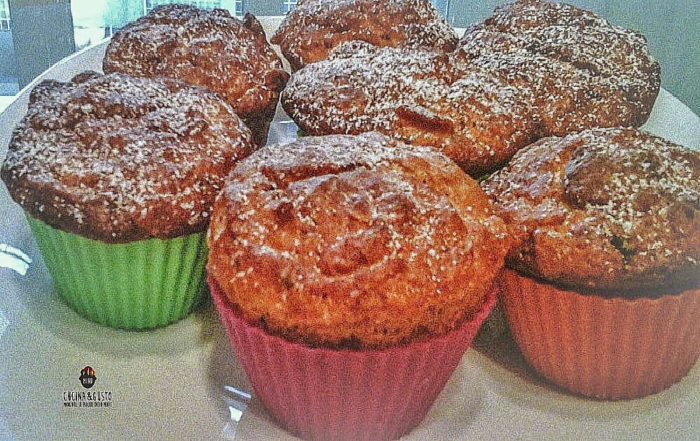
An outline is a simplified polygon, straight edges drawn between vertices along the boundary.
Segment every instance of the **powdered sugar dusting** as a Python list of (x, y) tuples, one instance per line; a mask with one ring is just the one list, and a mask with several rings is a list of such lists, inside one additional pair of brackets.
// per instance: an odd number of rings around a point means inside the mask
[[(526, 239), (511, 259), (511, 264), (546, 278), (599, 287), (646, 287), (697, 279), (700, 250), (700, 154), (638, 130), (613, 128), (589, 130), (562, 138), (548, 138), (517, 153), (507, 168), (500, 171), (483, 183), (484, 189), (496, 199), (500, 215), (519, 226)], [(579, 252), (586, 253), (587, 274), (560, 274), (578, 265), (565, 263), (581, 257)], [(549, 267), (548, 260), (558, 262), (559, 268)], [(544, 253), (553, 253), (549, 258)]]
[(251, 153), (253, 146), (250, 132), (225, 102), (205, 89), (187, 86), (173, 80), (151, 80), (112, 74), (82, 73), (69, 83), (45, 81), (32, 91), (28, 113), (14, 131), (1, 174), (12, 196), (26, 211), (51, 225), (103, 241), (116, 242), (148, 237), (167, 237), (203, 230), (207, 224), (212, 202), (225, 176), (237, 161)]
[[(250, 13), (241, 21), (222, 9), (204, 10), (191, 6), (174, 4), (156, 7), (147, 15), (127, 25), (116, 32), (106, 50), (103, 68), (106, 73), (117, 72), (152, 78), (162, 76), (175, 78), (188, 83), (207, 87), (217, 92), (232, 105), (235, 111), (252, 129), (256, 139), (260, 144), (266, 138), (268, 125), (276, 107), (280, 92), (284, 87), (289, 75), (283, 70), (281, 61), (267, 41), (262, 26)], [(261, 124), (260, 119), (268, 121)]]
[(560, 135), (595, 126), (639, 126), (647, 119), (659, 88), (659, 66), (650, 56), (643, 36), (614, 26), (586, 11), (538, 1), (522, 1), (511, 6), (525, 9), (522, 15), (505, 7), (498, 9), (495, 16), (468, 30), (458, 51), (446, 53), (426, 48), (378, 48), (364, 42), (348, 42), (333, 50), (328, 59), (308, 66), (294, 74), (282, 96), (282, 105), (306, 133), (317, 135), (332, 133), (358, 133), (369, 130), (378, 130), (407, 142), (437, 147), (461, 165), (468, 173), (476, 175), (489, 170), (510, 158), (515, 151), (543, 136)]
[[(429, 334), (450, 328), (478, 303), (496, 274), (509, 243), (502, 221), (493, 215), (491, 203), (475, 183), (447, 158), (427, 148), (405, 145), (376, 132), (355, 136), (305, 137), (291, 144), (265, 147), (237, 166), (216, 203), (208, 238), (211, 250), (209, 269), (228, 295), (254, 322), (264, 315), (265, 326), (295, 329), (296, 323), (312, 335), (311, 339), (334, 334), (336, 344), (352, 335), (376, 345), (405, 339), (420, 326)], [(405, 308), (416, 309), (416, 314), (393, 314)], [(375, 320), (389, 331), (372, 328)], [(425, 310), (435, 302), (432, 315)], [(246, 294), (255, 290), (255, 299)]]
[(453, 30), (439, 14), (428, 0), (391, 0), (378, 2), (371, 0), (306, 0), (298, 2), (296, 8), (289, 12), (272, 38), (272, 42), (280, 45), (282, 51), (294, 70), (300, 69), (306, 65), (326, 58), (330, 50), (344, 42), (355, 40), (364, 41), (379, 46), (413, 46), (437, 48), (448, 51), (453, 50), (459, 40)]

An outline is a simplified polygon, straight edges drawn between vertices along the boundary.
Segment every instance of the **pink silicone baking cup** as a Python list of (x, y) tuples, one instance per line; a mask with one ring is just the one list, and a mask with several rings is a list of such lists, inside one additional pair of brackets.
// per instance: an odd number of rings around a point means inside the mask
[(512, 270), (505, 270), (500, 279), (500, 300), (514, 339), (528, 363), (548, 380), (573, 392), (587, 396), (611, 400), (638, 398), (662, 391), (683, 378), (694, 365), (700, 354), (700, 289), (687, 290), (681, 293), (653, 298), (613, 298), (584, 294), (557, 288), (520, 275)]
[(208, 281), (214, 302), (224, 324), (238, 360), (242, 365), (259, 399), (280, 425), (301, 438), (313, 440), (387, 440), (399, 438), (419, 424), (453, 372), (495, 303), (497, 289), (492, 289), (478, 313), (455, 330), (444, 335), (389, 349), (360, 351), (313, 348), (287, 341), (245, 321), (231, 308), (226, 298), (210, 277)]

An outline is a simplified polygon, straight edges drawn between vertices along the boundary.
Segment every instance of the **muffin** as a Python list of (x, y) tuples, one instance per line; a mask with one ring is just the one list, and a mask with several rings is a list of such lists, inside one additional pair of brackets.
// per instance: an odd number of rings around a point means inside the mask
[(165, 325), (186, 316), (202, 296), (206, 250), (204, 236), (214, 199), (224, 180), (237, 161), (250, 154), (255, 148), (250, 131), (223, 100), (213, 92), (169, 79), (134, 78), (121, 74), (102, 75), (87, 71), (66, 83), (50, 80), (42, 82), (31, 92), (27, 114), (13, 131), (1, 174), (12, 198), (23, 208), (58, 292), (72, 308), (89, 319), (105, 325), (123, 328), (147, 328)]
[(281, 98), (284, 109), (307, 135), (378, 131), (409, 143), (434, 147), (454, 160), (470, 175), (478, 177), (503, 165), (518, 150), (543, 137), (566, 134), (593, 127), (639, 126), (647, 120), (660, 86), (660, 65), (650, 56), (644, 37), (634, 32), (616, 27), (591, 13), (566, 5), (534, 1), (523, 1), (498, 9), (493, 17), (467, 31), (457, 50), (449, 53), (426, 47), (377, 47), (365, 42), (348, 42), (335, 48), (326, 59), (309, 65), (293, 74)]
[(510, 328), (527, 361), (544, 377), (573, 392), (604, 399), (636, 398), (663, 390), (684, 376), (700, 356), (700, 216), (700, 153), (632, 128), (591, 129), (577, 134), (543, 139), (516, 154), (510, 164), (482, 183), (484, 190), (496, 200), (497, 213), (517, 231), (517, 244), (506, 257), (507, 268), (501, 280), (501, 300)]
[(493, 15), (478, 25), (468, 28), (460, 42), (457, 53), (458, 63), (481, 67), (504, 80), (514, 88), (530, 88), (535, 98), (533, 116), (541, 126), (540, 136), (563, 136), (569, 133), (595, 127), (641, 126), (648, 118), (660, 88), (660, 64), (651, 56), (645, 37), (636, 31), (615, 26), (593, 13), (564, 3), (553, 3), (537, 0), (521, 0), (497, 7)]
[(273, 36), (271, 42), (278, 45), (294, 71), (307, 65), (327, 58), (329, 51), (343, 42), (355, 40), (364, 41), (377, 46), (414, 46), (431, 47), (446, 51), (453, 51), (459, 39), (454, 31), (439, 14), (428, 0), (396, 0), (390, 1), (352, 0), (339, 2), (334, 0), (302, 0), (297, 3), (296, 8), (289, 12)]
[(289, 75), (283, 70), (281, 61), (267, 41), (261, 25), (253, 15), (247, 13), (241, 22), (223, 9), (203, 10), (192, 6), (174, 4), (156, 7), (147, 15), (125, 26), (116, 32), (106, 50), (103, 66), (104, 73), (119, 72), (135, 76), (152, 78), (162, 76), (175, 78), (190, 84), (204, 86), (220, 94), (252, 131), (256, 143), (260, 146), (265, 144), (269, 127), (275, 112), (280, 92), (284, 87)]
[(214, 298), (238, 357), (263, 404), (284, 427), (305, 439), (389, 439), (399, 437), (418, 424), (461, 358), (496, 298), (490, 293), (510, 243), (503, 222), (492, 214), (491, 203), (475, 182), (446, 157), (428, 148), (409, 146), (375, 132), (354, 136), (306, 137), (291, 144), (265, 147), (235, 167), (216, 202), (208, 234), (209, 254), (208, 272)]
[(368, 131), (378, 131), (411, 144), (432, 146), (456, 162), (470, 175), (478, 177), (507, 161), (517, 149), (536, 140), (538, 124), (531, 117), (533, 99), (528, 89), (516, 89), (484, 70), (458, 71), (453, 60), (454, 56), (426, 48), (379, 48), (364, 42), (344, 43), (334, 50), (327, 60), (312, 64), (294, 73), (282, 95), (282, 106), (306, 135), (318, 135), (341, 133), (359, 134)]

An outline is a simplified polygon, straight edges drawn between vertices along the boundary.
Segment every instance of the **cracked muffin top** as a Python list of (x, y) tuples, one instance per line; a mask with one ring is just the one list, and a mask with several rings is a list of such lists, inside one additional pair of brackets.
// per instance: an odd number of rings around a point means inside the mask
[(483, 182), (482, 187), (496, 202), (498, 215), (513, 226), (519, 243), (507, 257), (507, 265), (528, 275), (569, 287), (632, 292), (637, 289), (643, 292), (672, 288), (697, 287), (700, 281), (700, 152), (688, 149), (636, 129), (610, 128), (589, 130), (563, 137), (546, 138), (518, 152), (509, 165)]
[(289, 61), (293, 70), (297, 70), (308, 64), (325, 59), (333, 48), (347, 41), (360, 40), (379, 46), (414, 46), (431, 47), (450, 52), (457, 46), (458, 38), (451, 26), (439, 14), (429, 0), (302, 0), (297, 3), (296, 8), (288, 13), (270, 41), (275, 44), (279, 44), (283, 54)]
[(155, 7), (149, 14), (126, 25), (115, 33), (106, 50), (103, 66), (104, 73), (118, 72), (145, 77), (172, 77), (187, 83), (206, 87), (220, 94), (251, 129), (258, 145), (263, 145), (267, 137), (267, 132), (281, 92), (288, 78), (280, 59), (268, 42), (261, 25), (253, 15), (247, 13), (242, 21), (232, 16), (228, 11), (220, 9), (206, 10), (186, 5), (172, 4)]
[(501, 219), (493, 215), (493, 205), (475, 181), (462, 172), (456, 164), (443, 155), (425, 147), (410, 146), (375, 132), (358, 135), (309, 136), (289, 144), (264, 147), (235, 168), (216, 202), (208, 234), (209, 254), (208, 272), (248, 322), (264, 327), (268, 332), (312, 346), (343, 348), (381, 348), (451, 331), (480, 307), (502, 265), (511, 240)]
[(136, 78), (121, 74), (102, 75), (94, 72), (86, 72), (65, 83), (51, 80), (40, 83), (31, 93), (27, 114), (13, 132), (1, 175), (12, 197), (30, 215), (56, 228), (105, 242), (126, 242), (154, 237), (168, 238), (205, 231), (214, 199), (224, 180), (237, 161), (250, 154), (255, 148), (250, 131), (235, 114), (231, 107), (214, 92), (170, 79)]
[(377, 131), (397, 138), (407, 143), (432, 146), (454, 160), (470, 175), (478, 177), (506, 163), (516, 151), (543, 137), (558, 136), (594, 127), (639, 126), (647, 120), (660, 87), (660, 67), (650, 54), (644, 37), (633, 31), (617, 27), (589, 12), (565, 4), (523, 0), (497, 9), (493, 16), (468, 30), (456, 51), (447, 52), (425, 47), (378, 47), (362, 41), (347, 42), (335, 48), (326, 59), (309, 65), (293, 74), (281, 97), (282, 106), (306, 134), (315, 135)]

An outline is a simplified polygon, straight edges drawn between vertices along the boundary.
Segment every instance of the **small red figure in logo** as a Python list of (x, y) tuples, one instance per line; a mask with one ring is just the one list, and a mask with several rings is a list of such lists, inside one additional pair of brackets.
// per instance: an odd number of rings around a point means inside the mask
[(84, 388), (91, 388), (95, 384), (96, 378), (94, 368), (87, 366), (81, 370), (81, 374), (79, 379), (81, 383)]

